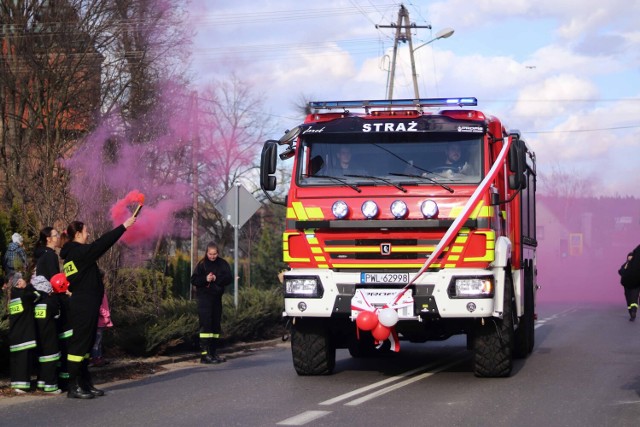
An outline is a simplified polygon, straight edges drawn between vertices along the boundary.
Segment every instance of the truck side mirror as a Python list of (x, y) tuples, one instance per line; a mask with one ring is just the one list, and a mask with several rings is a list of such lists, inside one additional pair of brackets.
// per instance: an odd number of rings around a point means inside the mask
[(509, 170), (515, 174), (509, 176), (509, 188), (517, 190), (524, 189), (527, 185), (524, 173), (526, 169), (526, 147), (523, 141), (519, 137), (512, 136), (513, 140), (509, 153)]
[(521, 171), (520, 178), (521, 182), (520, 189), (527, 189), (527, 178), (525, 173), (527, 169), (526, 160), (526, 146), (524, 140), (519, 140), (519, 147), (518, 160), (520, 164)]
[(260, 179), (260, 183), (262, 191), (273, 191), (276, 187), (276, 177), (273, 175), (276, 173), (277, 155), (277, 148), (278, 142), (276, 141), (270, 140), (265, 142), (262, 151), (261, 156)]

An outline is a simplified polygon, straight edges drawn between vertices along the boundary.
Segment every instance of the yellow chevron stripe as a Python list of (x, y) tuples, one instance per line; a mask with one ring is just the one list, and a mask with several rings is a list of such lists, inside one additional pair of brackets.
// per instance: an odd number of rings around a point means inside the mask
[(298, 219), (303, 221), (308, 220), (305, 210), (301, 202), (292, 202), (292, 206), (295, 211), (296, 214)]
[(415, 263), (407, 264), (409, 263), (397, 264), (385, 264), (387, 263), (379, 264), (352, 264), (338, 263), (334, 263), (335, 267), (346, 268), (355, 268), (359, 269), (376, 268), (385, 268), (389, 269), (398, 268), (418, 268), (422, 267), (423, 263)]
[[(362, 253), (373, 253), (381, 251), (379, 246), (357, 246), (359, 247), (351, 246), (342, 246), (340, 247), (328, 247), (324, 248), (324, 252), (337, 253), (347, 252)], [(435, 248), (435, 246), (412, 246), (404, 247), (392, 246), (392, 252), (397, 253), (432, 252)]]
[(317, 207), (309, 207), (311, 208), (306, 208), (306, 213), (309, 219), (324, 219), (324, 216), (321, 208)]
[(465, 257), (464, 260), (466, 262), (480, 262), (482, 261), (491, 262), (495, 260), (495, 251), (491, 250), (488, 250), (483, 257)]
[(286, 262), (310, 262), (310, 259), (308, 258), (294, 258), (289, 255), (289, 252), (284, 252), (283, 255), (283, 261)]

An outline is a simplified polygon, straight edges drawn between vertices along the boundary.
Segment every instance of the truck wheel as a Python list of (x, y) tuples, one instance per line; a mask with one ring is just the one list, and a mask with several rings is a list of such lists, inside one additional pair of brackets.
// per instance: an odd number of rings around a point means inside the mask
[(533, 282), (528, 273), (525, 275), (524, 298), (524, 308), (523, 315), (520, 320), (518, 328), (515, 333), (515, 340), (514, 357), (519, 358), (526, 358), (532, 351), (534, 346), (535, 338), (534, 311), (534, 303)]
[(513, 287), (511, 278), (509, 273), (510, 269), (508, 267), (505, 276), (505, 283), (503, 317), (502, 319), (491, 318), (485, 319), (484, 324), (480, 323), (477, 324), (474, 336), (474, 355), (473, 360), (474, 374), (478, 377), (506, 377), (510, 375), (513, 363), (514, 327), (512, 304)]
[(331, 338), (328, 327), (321, 320), (315, 319), (304, 319), (298, 318), (292, 326), (291, 345), (294, 367), (298, 375), (304, 376), (317, 375), (327, 375), (332, 373), (335, 366), (336, 350)]

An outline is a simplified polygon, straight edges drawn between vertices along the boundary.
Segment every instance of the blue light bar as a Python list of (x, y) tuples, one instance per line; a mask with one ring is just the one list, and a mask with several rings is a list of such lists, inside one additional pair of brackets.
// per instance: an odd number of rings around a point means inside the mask
[(336, 109), (359, 108), (402, 108), (413, 107), (413, 108), (453, 106), (477, 106), (477, 98), (473, 97), (465, 97), (463, 98), (434, 98), (412, 99), (376, 100), (331, 101), (317, 101), (309, 102), (309, 107), (313, 109), (323, 109), (327, 110)]

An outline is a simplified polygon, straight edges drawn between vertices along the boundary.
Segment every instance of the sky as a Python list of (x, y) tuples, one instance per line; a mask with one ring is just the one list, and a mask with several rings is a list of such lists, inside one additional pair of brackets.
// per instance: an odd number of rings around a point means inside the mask
[[(593, 195), (640, 197), (638, 174), (640, 154), (640, 30), (637, 24), (640, 13), (640, 0), (446, 0), (403, 2), (413, 24), (432, 27), (412, 30), (413, 48), (430, 41), (415, 51), (420, 98), (476, 96), (479, 110), (500, 118), (508, 129), (518, 129), (537, 157), (539, 172), (545, 174), (557, 169), (594, 182)], [(254, 92), (265, 100), (263, 117), (274, 122), (277, 133), (270, 138), (279, 138), (284, 131), (300, 123), (302, 118), (296, 105), (305, 100), (386, 99), (395, 29), (375, 27), (396, 23), (401, 2), (380, 0), (359, 0), (318, 2), (242, 0), (191, 0), (190, 22), (196, 34), (190, 70), (196, 85), (203, 86), (235, 75), (253, 88)], [(399, 45), (393, 98), (413, 98), (409, 49), (407, 43)], [(441, 29), (452, 28), (456, 31), (451, 37), (430, 42)]]

